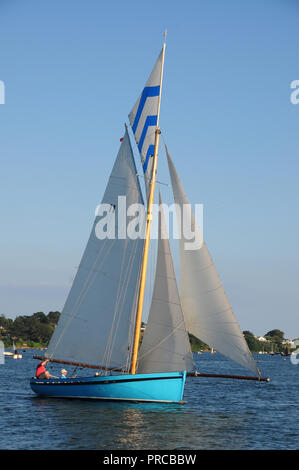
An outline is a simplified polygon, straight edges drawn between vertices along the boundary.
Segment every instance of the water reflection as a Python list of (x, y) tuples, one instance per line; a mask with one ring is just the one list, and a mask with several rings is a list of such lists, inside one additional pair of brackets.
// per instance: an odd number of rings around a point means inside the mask
[[(21, 361), (10, 361), (0, 367), (1, 388), (0, 395), (0, 447), (8, 449), (159, 449), (279, 449), (283, 448), (294, 449), (298, 448), (299, 419), (297, 419), (299, 406), (298, 385), (298, 368), (291, 365), (290, 361), (282, 361), (280, 357), (262, 357), (265, 375), (271, 375), (270, 385), (239, 381), (199, 379), (188, 379), (185, 388), (185, 405), (169, 404), (110, 402), (41, 398), (36, 397), (30, 389), (29, 380), (37, 363), (28, 352)], [(229, 362), (216, 355), (212, 357), (202, 354), (199, 359), (198, 367), (204, 372), (222, 372)], [(292, 429), (290, 432), (290, 414), (292, 418)], [(279, 421), (279, 434), (276, 430)], [(239, 373), (234, 368), (233, 373)]]
[[(37, 398), (32, 401), (34, 407), (47, 414), (49, 426), (53, 429), (58, 429), (64, 434), (64, 444), (65, 448), (116, 449), (201, 449), (243, 448), (246, 442), (246, 438), (244, 434), (244, 415), (228, 415), (224, 413), (208, 413), (194, 409), (188, 405), (158, 404), (146, 403), (142, 404), (106, 402), (95, 402), (79, 400)], [(236, 434), (239, 428), (240, 433)]]

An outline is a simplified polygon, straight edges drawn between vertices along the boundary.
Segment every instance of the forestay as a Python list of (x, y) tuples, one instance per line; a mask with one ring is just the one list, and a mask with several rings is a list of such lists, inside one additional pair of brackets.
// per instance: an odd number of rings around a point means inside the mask
[(117, 156), (102, 202), (108, 205), (107, 221), (115, 217), (115, 239), (99, 239), (95, 232), (98, 221), (103, 219), (100, 215), (96, 216), (89, 239), (68, 297), (57, 326), (46, 353), (46, 357), (72, 362), (115, 368), (122, 368), (128, 365), (134, 327), (137, 293), (139, 285), (140, 267), (143, 248), (143, 239), (118, 238), (118, 196), (126, 196), (127, 208), (130, 204), (143, 202), (128, 134), (127, 129)]
[(159, 97), (161, 88), (163, 57), (163, 48), (160, 54), (149, 78), (144, 88), (135, 105), (129, 115), (129, 119), (135, 138), (139, 150), (144, 173), (146, 189), (148, 194), (150, 180), (151, 180), (153, 157), (154, 153), (155, 133), (158, 120)]
[(139, 353), (139, 358), (138, 373), (170, 372), (181, 371), (185, 370), (190, 371), (195, 369), (189, 339), (186, 330), (177, 285), (168, 236), (160, 197), (159, 226), (159, 235), (156, 274), (151, 306), (145, 333)]
[[(254, 361), (232, 309), (205, 242), (199, 250), (185, 250), (185, 242), (191, 242), (185, 238), (182, 232), (180, 240), (181, 299), (183, 311), (185, 318), (187, 331), (232, 360), (255, 374), (259, 374), (255, 361)], [(183, 213), (183, 205), (189, 203), (169, 154), (166, 147), (168, 162), (175, 202)], [(202, 239), (200, 231), (192, 211), (189, 211), (190, 220), (184, 220), (197, 234), (197, 239)]]

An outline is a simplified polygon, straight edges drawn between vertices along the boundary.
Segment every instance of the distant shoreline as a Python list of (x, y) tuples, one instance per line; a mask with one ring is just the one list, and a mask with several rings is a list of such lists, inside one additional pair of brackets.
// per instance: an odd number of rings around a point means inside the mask
[[(31, 315), (25, 316), (17, 316), (14, 320), (3, 315), (0, 315), (0, 340), (2, 340), (6, 349), (13, 349), (13, 342), (16, 349), (37, 349), (42, 350), (46, 348), (55, 329), (60, 317), (60, 312), (56, 311), (52, 311), (47, 314), (41, 312), (37, 312)], [(242, 331), (249, 349), (253, 353), (267, 353), (272, 354), (279, 353), (288, 354), (296, 349), (296, 340), (291, 341), (284, 338), (284, 332), (278, 329), (274, 329), (262, 336), (255, 336), (251, 331)], [(192, 352), (211, 352), (211, 348), (199, 339), (191, 334), (189, 336)], [(142, 322), (141, 327), (141, 339), (146, 327), (146, 323)]]

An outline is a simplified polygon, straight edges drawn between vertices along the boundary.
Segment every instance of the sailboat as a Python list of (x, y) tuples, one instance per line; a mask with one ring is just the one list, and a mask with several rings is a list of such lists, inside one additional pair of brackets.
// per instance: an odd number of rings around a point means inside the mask
[[(185, 240), (182, 235), (180, 242), (181, 288), (179, 293), (163, 209), (159, 213), (156, 274), (147, 324), (141, 346), (140, 333), (143, 309), (156, 182), (160, 132), (159, 121), (165, 50), (165, 42), (147, 82), (129, 116), (129, 121), (140, 155), (144, 176), (146, 203), (143, 197), (127, 126), (100, 206), (105, 208), (105, 215), (97, 213), (79, 267), (57, 325), (44, 356), (34, 356), (39, 359), (47, 358), (54, 362), (98, 371), (92, 375), (68, 378), (31, 379), (30, 384), (33, 391), (39, 395), (50, 397), (85, 398), (150, 402), (182, 402), (186, 376), (206, 376), (197, 371), (191, 350), (188, 332), (250, 371), (254, 375), (241, 377), (254, 380), (263, 380), (249, 349), (230, 305), (205, 243), (196, 251), (185, 251), (184, 246)], [(170, 155), (166, 147), (169, 170), (175, 201), (178, 207), (189, 204)], [(122, 229), (130, 224), (123, 203), (124, 199), (127, 207), (142, 206), (147, 217), (139, 220), (138, 229), (142, 236), (128, 236), (128, 231)], [(190, 220), (195, 231), (201, 232), (191, 211)], [(99, 228), (107, 227), (106, 237), (99, 236)], [(113, 226), (115, 236), (108, 236)], [(125, 225), (120, 222), (120, 217), (125, 217)], [(161, 194), (158, 200), (162, 205)]]
[(22, 359), (22, 354), (19, 353), (16, 348), (14, 341), (13, 340), (12, 348), (14, 352), (8, 352), (4, 351), (4, 356), (11, 357), (14, 359)]
[(13, 342), (13, 349), (14, 351), (13, 355), (13, 359), (22, 359), (22, 354), (19, 353), (16, 348), (14, 341)]

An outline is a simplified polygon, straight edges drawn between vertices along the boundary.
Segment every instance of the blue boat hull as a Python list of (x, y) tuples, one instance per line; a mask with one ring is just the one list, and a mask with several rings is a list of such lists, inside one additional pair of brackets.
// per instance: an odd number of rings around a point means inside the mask
[(33, 391), (40, 396), (49, 397), (80, 398), (89, 399), (132, 401), (153, 402), (163, 402), (178, 403), (182, 401), (186, 376), (186, 372), (172, 372), (166, 373), (125, 375), (90, 377), (67, 379), (31, 379), (30, 384)]

